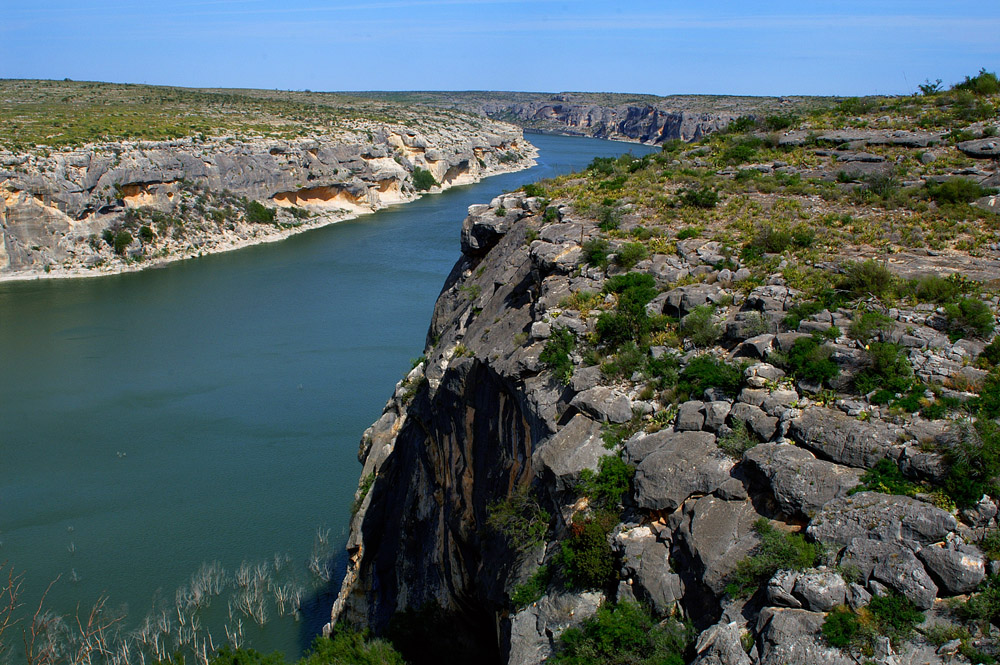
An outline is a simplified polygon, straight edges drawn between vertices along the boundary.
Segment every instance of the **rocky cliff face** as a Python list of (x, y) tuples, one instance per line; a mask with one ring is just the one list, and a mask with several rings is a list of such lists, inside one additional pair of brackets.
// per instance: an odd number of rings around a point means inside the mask
[(486, 102), (480, 109), (489, 117), (507, 120), (535, 130), (618, 140), (634, 140), (645, 143), (658, 144), (674, 139), (689, 141), (698, 139), (706, 134), (723, 128), (737, 116), (727, 113), (697, 112), (650, 104), (632, 104), (607, 106), (577, 101), (569, 96), (556, 96), (550, 100), (527, 102)]
[[(81, 275), (141, 267), (150, 263), (251, 244), (414, 198), (419, 193), (413, 182), (416, 168), (428, 170), (440, 188), (476, 181), (485, 175), (529, 166), (534, 153), (517, 128), (504, 123), (454, 120), (452, 128), (430, 126), (417, 130), (408, 127), (373, 125), (366, 133), (287, 140), (187, 139), (165, 142), (120, 142), (59, 151), (37, 150), (24, 153), (0, 152), (0, 277)], [(249, 201), (258, 201), (277, 213), (247, 214)]]
[[(796, 210), (794, 221), (844, 219), (799, 187), (805, 174), (833, 200), (877, 221), (881, 213), (862, 209), (867, 178), (848, 185), (844, 154), (788, 134), (788, 153), (800, 166), (779, 162), (719, 170), (706, 161), (744, 136), (678, 153), (595, 165), (590, 174), (553, 185), (577, 195), (551, 201), (515, 192), (471, 209), (462, 229), (462, 253), (436, 304), (423, 361), (399, 383), (381, 418), (363, 435), (359, 456), (364, 468), (348, 544), (349, 567), (331, 619), (386, 632), (403, 624), (438, 627), (421, 633), (424, 647), (461, 660), (451, 637), (462, 635), (481, 661), (539, 664), (557, 652), (562, 632), (594, 615), (600, 604), (639, 600), (658, 618), (685, 616), (699, 632), (687, 660), (722, 665), (852, 664), (860, 654), (880, 664), (942, 663), (967, 647), (996, 649), (986, 630), (941, 645), (934, 636), (959, 633), (951, 609), (1000, 568), (987, 554), (984, 536), (998, 529), (996, 498), (979, 493), (955, 509), (952, 468), (978, 435), (952, 421), (973, 410), (992, 385), (986, 342), (993, 336), (998, 300), (989, 290), (941, 272), (960, 272), (986, 281), (997, 260), (995, 245), (979, 254), (895, 251), (885, 264), (844, 262), (870, 251), (837, 234), (820, 256), (812, 235), (795, 251), (790, 230), (778, 255), (769, 243), (784, 206)], [(851, 279), (859, 264), (888, 284), (950, 283), (972, 296), (952, 296), (984, 315), (976, 334), (921, 295), (883, 307), (867, 281), (850, 300), (811, 301), (801, 289)], [(597, 581), (574, 579), (559, 552), (610, 507), (618, 523), (605, 532), (610, 573)], [(498, 504), (526, 495), (550, 518), (543, 538), (518, 542), (489, 520)], [(852, 149), (886, 150), (898, 164), (918, 164), (904, 152), (931, 144), (944, 162), (966, 148), (901, 133), (854, 134)], [(753, 577), (746, 564), (776, 541), (823, 546), (798, 563), (785, 559)], [(607, 506), (590, 483), (610, 457), (633, 473), (622, 497)], [(730, 192), (724, 215), (691, 194), (689, 181), (669, 185), (671, 174), (699, 168), (712, 192)], [(903, 635), (879, 623), (887, 605), (911, 608), (922, 621), (921, 632)], [(824, 624), (835, 613), (870, 627), (841, 646), (824, 634)], [(638, 182), (628, 205), (576, 208)], [(545, 564), (549, 568), (529, 602), (511, 596)], [(914, 188), (960, 176), (912, 171)], [(747, 196), (740, 187), (760, 176), (775, 177)], [(838, 198), (836, 187), (857, 187), (854, 199)], [(893, 355), (896, 370), (888, 371), (875, 352)], [(679, 217), (656, 230), (656, 215)], [(969, 205), (961, 214), (988, 216)]]

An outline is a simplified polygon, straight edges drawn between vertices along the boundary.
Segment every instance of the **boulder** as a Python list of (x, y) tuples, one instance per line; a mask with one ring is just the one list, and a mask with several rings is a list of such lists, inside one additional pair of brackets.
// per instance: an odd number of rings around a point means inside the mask
[(663, 443), (643, 458), (636, 468), (634, 483), (637, 506), (643, 509), (673, 511), (689, 497), (695, 494), (710, 494), (729, 480), (734, 462), (714, 444), (714, 436), (689, 436), (703, 433), (689, 432), (665, 439)]
[(675, 421), (675, 429), (678, 431), (699, 431), (703, 428), (706, 419), (704, 402), (692, 400), (681, 404)]
[(728, 578), (739, 562), (748, 556), (760, 541), (753, 525), (759, 516), (748, 501), (726, 501), (713, 496), (706, 496), (686, 503), (682, 511), (671, 516), (670, 524), (676, 529), (675, 549), (684, 569), (701, 582), (717, 597), (722, 595)]
[(603, 445), (601, 424), (581, 414), (577, 414), (555, 434), (541, 444), (531, 457), (533, 467), (549, 475), (558, 491), (568, 491), (575, 487), (579, 479), (580, 472), (584, 469), (597, 470), (600, 458), (610, 453)]
[(667, 544), (658, 540), (647, 525), (622, 532), (615, 541), (622, 552), (622, 576), (631, 583), (631, 590), (636, 599), (649, 604), (656, 614), (662, 616), (669, 615), (683, 595), (683, 589), (680, 576), (671, 571), (669, 559), (670, 552)]
[(604, 599), (604, 595), (598, 592), (564, 593), (556, 592), (543, 597), (540, 601), (514, 615), (510, 621), (510, 640), (508, 646), (507, 663), (521, 665), (538, 665), (553, 656), (553, 645), (564, 631), (571, 626), (576, 625), (593, 615)]
[(870, 468), (887, 455), (890, 449), (899, 439), (900, 431), (878, 421), (863, 422), (850, 417), (838, 410), (811, 406), (790, 421), (788, 436), (817, 454), (836, 463), (862, 468)]
[(965, 545), (959, 545), (949, 548), (938, 545), (933, 545), (922, 548), (917, 555), (933, 578), (938, 581), (943, 592), (948, 595), (971, 593), (984, 579), (986, 572), (986, 563), (983, 556), (976, 548)]
[(768, 415), (759, 407), (741, 402), (737, 402), (732, 407), (729, 414), (729, 420), (731, 424), (737, 421), (742, 421), (747, 427), (751, 431), (762, 440), (767, 441), (771, 439), (777, 430), (778, 419)]
[(799, 574), (794, 585), (793, 593), (803, 602), (805, 608), (813, 611), (826, 612), (837, 606), (845, 603), (847, 592), (847, 584), (839, 574), (833, 571), (812, 571)]
[(629, 421), (632, 417), (632, 404), (627, 396), (615, 390), (602, 386), (598, 386), (575, 395), (569, 405), (592, 417), (603, 422), (622, 423)]
[(944, 510), (909, 497), (871, 492), (860, 492), (850, 496), (834, 499), (824, 506), (813, 518), (807, 531), (815, 540), (847, 546), (853, 539), (867, 539), (904, 544), (912, 550), (940, 541), (957, 528), (957, 522), (954, 516)]
[(958, 149), (967, 155), (971, 157), (982, 159), (996, 159), (1000, 158), (1000, 139), (994, 138), (986, 138), (960, 142), (957, 145)]
[(779, 570), (767, 583), (766, 590), (768, 605), (774, 606), (798, 608), (802, 608), (802, 602), (793, 595), (793, 589), (800, 572), (788, 570)]
[(699, 306), (718, 300), (722, 290), (714, 284), (693, 284), (676, 288), (668, 292), (664, 304), (663, 313), (680, 318), (686, 315)]
[(769, 607), (762, 610), (757, 621), (757, 631), (760, 637), (761, 650), (759, 664), (764, 665), (856, 665), (855, 661), (845, 652), (827, 645), (821, 634), (821, 628), (825, 618), (823, 613), (798, 609)]
[(695, 648), (697, 655), (692, 665), (751, 665), (752, 661), (744, 649), (741, 642), (741, 630), (736, 622), (723, 622), (715, 624), (701, 633), (698, 637)]
[(816, 514), (831, 500), (847, 496), (848, 491), (859, 483), (861, 471), (818, 459), (809, 451), (797, 446), (774, 443), (762, 443), (744, 453), (744, 462), (749, 472), (764, 480), (769, 487), (783, 514), (791, 516), (800, 516), (808, 518)]

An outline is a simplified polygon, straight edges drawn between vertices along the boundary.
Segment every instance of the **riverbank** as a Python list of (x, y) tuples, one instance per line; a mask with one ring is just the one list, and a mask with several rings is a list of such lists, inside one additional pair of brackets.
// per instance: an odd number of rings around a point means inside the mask
[[(108, 276), (164, 267), (172, 263), (284, 240), (295, 235), (364, 216), (392, 206), (404, 205), (428, 195), (438, 194), (457, 186), (471, 185), (493, 176), (529, 169), (537, 164), (538, 150), (525, 139), (522, 148), (523, 160), (492, 165), (474, 174), (464, 174), (459, 178), (441, 183), (424, 192), (400, 193), (397, 199), (387, 201), (380, 199), (370, 206), (352, 205), (348, 208), (319, 205), (300, 208), (315, 215), (304, 220), (288, 215), (292, 223), (266, 224), (242, 224), (233, 229), (225, 229), (197, 247), (189, 242), (166, 243), (155, 257), (69, 267), (51, 264), (11, 273), (0, 273), (0, 283), (58, 279), (73, 279)], [(279, 215), (284, 211), (280, 206), (275, 213)]]

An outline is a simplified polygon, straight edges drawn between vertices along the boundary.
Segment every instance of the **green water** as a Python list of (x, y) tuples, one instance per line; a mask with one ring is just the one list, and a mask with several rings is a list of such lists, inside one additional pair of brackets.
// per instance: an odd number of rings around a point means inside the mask
[[(256, 648), (298, 655), (325, 622), (344, 567), (343, 543), (360, 468), (355, 457), (361, 432), (376, 418), (411, 359), (421, 354), (434, 299), (458, 254), (459, 229), (468, 207), (531, 181), (583, 168), (593, 157), (651, 151), (642, 146), (587, 139), (531, 135), (540, 152), (539, 166), (292, 237), (285, 241), (187, 261), (139, 273), (90, 279), (0, 284), (0, 559), (23, 573), (25, 606), (34, 606), (51, 580), (58, 578), (46, 598), (47, 607), (68, 615), (106, 595), (109, 607), (129, 612), (123, 625), (133, 626), (155, 606), (174, 607), (175, 593), (204, 562), (217, 561), (232, 575), (241, 562), (271, 562), (278, 552), (289, 557), (275, 576), (304, 589), (300, 620), (273, 617), (262, 629), (243, 617), (248, 642)], [(327, 584), (306, 571), (318, 527), (329, 528), (332, 578)], [(226, 601), (220, 598), (201, 614), (219, 644), (225, 641), (220, 623), (227, 621)]]

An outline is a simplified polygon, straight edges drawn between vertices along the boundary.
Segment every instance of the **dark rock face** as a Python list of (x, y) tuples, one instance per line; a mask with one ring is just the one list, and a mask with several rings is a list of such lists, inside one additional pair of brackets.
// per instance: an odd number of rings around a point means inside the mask
[(510, 120), (531, 128), (601, 138), (620, 139), (624, 138), (657, 144), (672, 139), (688, 141), (696, 140), (709, 133), (723, 128), (736, 116), (729, 114), (697, 113), (648, 105), (628, 105), (608, 107), (562, 100), (523, 102), (492, 102), (482, 105), (482, 111), (489, 117)]

